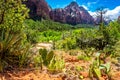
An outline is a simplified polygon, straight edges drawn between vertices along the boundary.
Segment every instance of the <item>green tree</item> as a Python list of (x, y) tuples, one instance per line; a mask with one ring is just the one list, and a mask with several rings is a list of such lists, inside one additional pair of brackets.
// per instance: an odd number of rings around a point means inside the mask
[(0, 30), (4, 30), (2, 29), (6, 30), (9, 29), (13, 31), (14, 32), (19, 32), (24, 28), (24, 24), (23, 23), (25, 19), (28, 14), (27, 15), (28, 11), (29, 10), (25, 7), (26, 6), (22, 4), (22, 1), (24, 0), (0, 0)]
[[(25, 35), (23, 29), (24, 31), (24, 25), (23, 23), (28, 14), (27, 15), (28, 11), (28, 10), (22, 3), (23, 0), (0, 0), (0, 71), (1, 71), (8, 65), (14, 65), (16, 64), (20, 66), (23, 65), (26, 58), (22, 56), (24, 55), (22, 54), (26, 55), (23, 53), (27, 53), (28, 49), (25, 45)], [(21, 56), (23, 57), (20, 57)], [(23, 61), (20, 61), (21, 60)]]

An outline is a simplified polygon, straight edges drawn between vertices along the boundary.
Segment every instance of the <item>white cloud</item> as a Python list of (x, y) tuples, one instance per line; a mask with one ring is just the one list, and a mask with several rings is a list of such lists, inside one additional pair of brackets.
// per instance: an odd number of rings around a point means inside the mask
[(118, 6), (112, 10), (108, 10), (106, 14), (106, 16), (107, 16), (111, 19), (113, 20), (118, 18), (119, 15), (120, 17), (120, 6)]
[(94, 18), (96, 18), (96, 12), (88, 11), (90, 15)]
[(100, 1), (98, 0), (94, 2), (88, 2), (87, 5), (89, 7), (94, 4), (98, 3)]
[(87, 10), (89, 10), (87, 6), (83, 5), (80, 5), (83, 7)]
[(89, 12), (91, 16), (93, 16), (97, 13), (91, 11), (87, 11)]
[[(118, 6), (112, 10), (107, 9), (107, 11), (105, 15), (105, 17), (107, 17), (112, 20), (114, 20), (118, 18), (119, 15), (120, 17), (120, 6)], [(88, 11), (92, 17), (93, 15), (94, 19), (96, 16), (96, 12)]]

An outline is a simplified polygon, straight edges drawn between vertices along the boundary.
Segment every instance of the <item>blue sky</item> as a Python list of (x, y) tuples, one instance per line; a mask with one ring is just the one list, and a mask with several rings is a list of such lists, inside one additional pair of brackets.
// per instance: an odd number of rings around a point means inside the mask
[(108, 12), (107, 15), (114, 15), (114, 17), (118, 17), (119, 14), (120, 16), (120, 0), (46, 0), (46, 1), (53, 9), (56, 8), (63, 8), (69, 4), (71, 3), (69, 2), (75, 1), (81, 6), (82, 6), (89, 11), (90, 14), (93, 15), (95, 10), (97, 9), (95, 8), (102, 6), (108, 8)]
[(80, 5), (85, 5), (90, 11), (94, 11), (97, 7), (102, 6), (106, 7), (110, 9), (114, 9), (115, 7), (120, 6), (120, 0), (46, 0), (51, 7), (54, 8), (58, 8), (58, 7), (62, 8), (69, 4), (70, 2), (75, 1)]

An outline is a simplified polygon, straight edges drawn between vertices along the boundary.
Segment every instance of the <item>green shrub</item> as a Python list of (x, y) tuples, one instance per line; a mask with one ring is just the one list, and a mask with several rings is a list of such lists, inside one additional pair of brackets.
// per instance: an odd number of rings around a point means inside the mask
[(103, 49), (105, 45), (106, 44), (102, 35), (97, 32), (99, 31), (90, 29), (88, 30), (84, 30), (80, 32), (79, 36), (76, 37), (77, 46), (78, 46), (83, 49), (88, 48), (92, 48), (92, 47), (96, 49)]
[(39, 35), (39, 39), (40, 37), (39, 41), (42, 42), (57, 41), (61, 39), (61, 36), (62, 32), (60, 32), (52, 30), (48, 30), (48, 31), (41, 32)]
[(71, 38), (67, 38), (58, 42), (56, 47), (59, 49), (64, 49), (69, 50), (77, 48), (76, 47), (76, 41), (73, 37), (73, 39)]
[(55, 56), (51, 61), (48, 67), (48, 70), (53, 73), (57, 72), (61, 72), (64, 67), (65, 67), (65, 63), (64, 60), (59, 57)]
[[(79, 37), (78, 35), (76, 39), (77, 45), (78, 46), (83, 49), (92, 47), (96, 49), (97, 50), (105, 50), (107, 54), (108, 53), (112, 53), (112, 48), (113, 50), (112, 46), (114, 46), (116, 42), (120, 39), (120, 35), (119, 30), (120, 25), (116, 22), (112, 22), (107, 26), (102, 25), (103, 27), (103, 29), (99, 30), (94, 29), (90, 29), (81, 31), (81, 34), (80, 32)], [(109, 47), (110, 46), (112, 47)]]
[(37, 68), (40, 67), (42, 71), (42, 64), (43, 66), (42, 61), (41, 55), (38, 55), (33, 58), (33, 62), (32, 65), (35, 65), (33, 66)]
[(21, 36), (25, 34), (20, 33), (22, 34), (11, 34), (11, 31), (7, 30), (9, 31), (4, 32), (3, 30), (2, 33), (0, 35), (1, 36), (0, 39), (0, 64), (1, 62), (0, 66), (4, 69), (8, 65), (12, 66), (13, 65), (19, 65), (19, 67), (21, 67), (25, 65), (26, 65), (27, 61), (25, 61), (29, 58), (27, 58), (28, 54), (27, 56), (29, 49), (29, 47), (24, 45), (23, 40), (25, 37)]
[(113, 51), (111, 52), (113, 52), (112, 56), (115, 57), (120, 57), (120, 41), (116, 42), (116, 43), (113, 47)]
[(27, 41), (31, 43), (35, 43), (39, 42), (39, 32), (36, 30), (34, 30), (27, 28), (26, 27), (25, 32), (27, 37)]
[(85, 55), (78, 55), (77, 59), (78, 58), (80, 60), (82, 60), (89, 61), (91, 58)]

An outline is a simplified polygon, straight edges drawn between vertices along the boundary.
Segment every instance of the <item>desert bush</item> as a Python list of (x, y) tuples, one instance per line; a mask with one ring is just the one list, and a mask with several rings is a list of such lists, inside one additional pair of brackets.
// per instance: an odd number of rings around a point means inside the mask
[(119, 54), (120, 50), (120, 41), (116, 42), (116, 44), (112, 47), (113, 49), (112, 53), (113, 52), (112, 56), (115, 57), (120, 57), (120, 52)]
[(112, 46), (114, 46), (116, 42), (120, 39), (120, 35), (119, 30), (120, 25), (116, 22), (111, 22), (108, 26), (102, 25), (103, 27), (103, 29), (99, 30), (92, 29), (94, 30), (92, 30), (88, 29), (90, 30), (85, 30), (81, 31), (80, 35), (79, 36), (78, 35), (76, 39), (77, 45), (78, 46), (83, 49), (91, 47), (95, 48), (97, 50), (105, 50), (106, 53), (112, 53), (113, 49)]
[(27, 37), (27, 41), (31, 43), (31, 44), (39, 42), (39, 32), (36, 30), (34, 30), (27, 28), (26, 27), (25, 32)]
[[(104, 49), (105, 54), (106, 53), (110, 53), (108, 54), (112, 53), (113, 55), (116, 54), (117, 55), (118, 54), (117, 49), (118, 45), (119, 47), (120, 34), (120, 30), (119, 32), (120, 28), (120, 24), (116, 21), (112, 22), (108, 25), (108, 28), (107, 26), (103, 32), (104, 37), (107, 43), (107, 44)], [(116, 46), (116, 47), (115, 48), (115, 46)]]
[(69, 55), (76, 56), (79, 54), (79, 51), (75, 49), (76, 50), (72, 49), (74, 50), (70, 50), (68, 51)]
[[(79, 35), (79, 36), (76, 37), (77, 46), (78, 46), (83, 49), (92, 47), (96, 49), (101, 49), (102, 45), (103, 47), (105, 43), (102, 35), (101, 37), (100, 34), (98, 34), (97, 30), (93, 30), (89, 29), (90, 30), (82, 30)], [(104, 44), (103, 45), (103, 43), (104, 43)]]
[(76, 40), (73, 38), (67, 38), (65, 39), (60, 41), (56, 44), (56, 48), (60, 49), (64, 49), (69, 50), (77, 48), (76, 47)]

